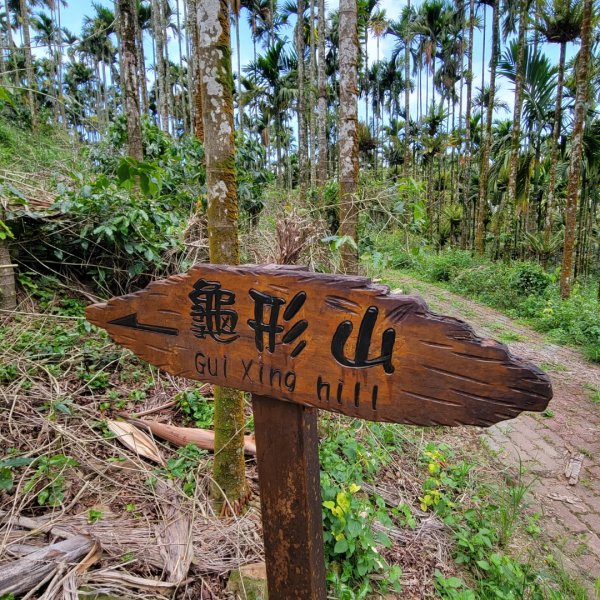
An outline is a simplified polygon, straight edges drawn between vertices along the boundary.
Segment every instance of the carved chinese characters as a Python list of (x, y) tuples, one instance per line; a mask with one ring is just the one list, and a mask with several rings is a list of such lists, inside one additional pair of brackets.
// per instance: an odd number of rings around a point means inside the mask
[(502, 344), (476, 337), (464, 322), (430, 313), (421, 299), (415, 297), (388, 295), (387, 287), (370, 285), (366, 278), (316, 274), (292, 269), (270, 267), (198, 265), (185, 274), (155, 282), (142, 291), (88, 308), (88, 320), (107, 329), (113, 338), (145, 360), (173, 374), (225, 385), (259, 394), (366, 419), (421, 424), (476, 424), (485, 426), (517, 415), (523, 410), (543, 410), (552, 396), (549, 378), (535, 366), (514, 358)]

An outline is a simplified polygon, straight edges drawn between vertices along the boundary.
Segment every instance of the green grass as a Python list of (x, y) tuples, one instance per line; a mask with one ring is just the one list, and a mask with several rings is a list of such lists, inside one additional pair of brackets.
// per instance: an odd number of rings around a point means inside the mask
[(0, 167), (12, 172), (34, 173), (38, 176), (45, 173), (55, 176), (57, 171), (64, 172), (81, 161), (78, 156), (79, 144), (75, 143), (66, 133), (56, 128), (44, 130), (38, 134), (34, 134), (28, 129), (19, 127), (0, 118)]
[[(401, 251), (393, 234), (383, 234), (379, 240), (379, 251), (387, 256), (387, 266), (436, 285), (499, 310), (545, 334), (552, 342), (579, 346), (590, 361), (600, 362), (600, 302), (597, 296), (597, 282), (593, 280), (575, 283), (570, 299), (561, 300), (558, 285), (559, 272), (546, 273), (537, 263), (515, 261), (511, 264), (491, 261), (483, 257), (472, 256), (469, 252), (458, 250), (446, 250), (437, 254), (421, 252), (415, 256)], [(521, 341), (512, 334), (504, 333), (504, 341)], [(388, 281), (394, 286), (394, 271), (388, 271)]]

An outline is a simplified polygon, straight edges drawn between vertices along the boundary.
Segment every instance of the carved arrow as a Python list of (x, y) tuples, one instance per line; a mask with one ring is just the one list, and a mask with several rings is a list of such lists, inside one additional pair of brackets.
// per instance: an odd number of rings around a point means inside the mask
[(179, 330), (174, 328), (143, 324), (139, 323), (137, 319), (137, 313), (132, 313), (125, 316), (109, 321), (109, 324), (122, 326), (140, 330), (172, 336), (179, 336)]

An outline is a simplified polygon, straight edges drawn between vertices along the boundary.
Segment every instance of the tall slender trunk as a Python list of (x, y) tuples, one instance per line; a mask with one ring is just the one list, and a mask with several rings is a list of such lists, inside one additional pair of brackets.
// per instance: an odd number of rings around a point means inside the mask
[[(339, 198), (340, 206), (340, 236), (347, 236), (356, 243), (357, 237), (357, 213), (356, 194), (358, 190), (359, 169), (358, 154), (358, 98), (357, 75), (358, 51), (357, 0), (340, 0), (339, 21), (340, 116), (339, 134), (340, 188)], [(358, 270), (358, 251), (347, 243), (341, 247), (342, 270), (347, 273), (356, 274)]]
[(487, 13), (486, 4), (484, 3), (482, 4), (483, 12), (483, 19), (482, 42), (482, 60), (481, 83), (481, 89), (482, 91), (481, 96), (482, 100), (481, 107), (481, 124), (482, 132), (485, 125), (484, 98), (485, 84), (485, 75), (486, 65), (485, 61), (487, 41), (486, 42), (487, 19)]
[(465, 248), (469, 245), (471, 241), (469, 219), (471, 212), (470, 185), (471, 157), (472, 150), (471, 143), (471, 121), (472, 99), (473, 65), (473, 50), (474, 28), (475, 15), (474, 0), (469, 0), (469, 28), (468, 49), (467, 53), (468, 61), (466, 83), (465, 131), (465, 155), (463, 171), (463, 202), (465, 214), (463, 218), (462, 241), (462, 247)]
[(521, 0), (519, 19), (518, 40), (518, 51), (515, 78), (515, 95), (513, 117), (513, 124), (511, 136), (511, 152), (509, 169), (508, 196), (507, 207), (510, 215), (514, 214), (516, 202), (517, 178), (520, 148), (521, 130), (520, 124), (523, 104), (524, 92), (523, 86), (526, 36), (527, 26), (527, 12), (528, 4), (527, 0)]
[(499, 51), (499, 11), (498, 0), (494, 0), (493, 7), (492, 42), (489, 95), (485, 128), (482, 143), (480, 181), (477, 209), (477, 227), (475, 245), (478, 254), (483, 254), (485, 247), (485, 211), (487, 203), (489, 172), (489, 158), (491, 142), (493, 108), (495, 95), (496, 75), (496, 69)]
[(180, 90), (180, 95), (181, 115), (183, 130), (185, 133), (189, 132), (187, 113), (185, 99), (185, 86), (183, 80), (183, 60), (182, 37), (182, 33), (180, 9), (180, 5), (178, 1), (176, 4), (176, 24), (177, 34), (178, 56), (178, 61), (179, 69), (177, 79), (177, 84)]
[(309, 60), (310, 72), (308, 90), (310, 113), (309, 129), (310, 127), (309, 150), (310, 174), (310, 184), (312, 189), (316, 188), (317, 176), (316, 152), (317, 122), (316, 107), (317, 101), (315, 91), (315, 84), (318, 78), (317, 73), (317, 65), (315, 31), (315, 0), (310, 0), (310, 34), (309, 38), (310, 44), (310, 62)]
[(116, 5), (117, 11), (117, 21), (120, 31), (120, 45), (121, 83), (124, 100), (124, 109), (127, 122), (128, 144), (128, 155), (139, 161), (143, 160), (143, 152), (140, 113), (140, 107), (138, 79), (139, 67), (137, 63), (135, 24), (137, 17), (137, 10), (136, 0), (118, 0)]
[(153, 30), (156, 46), (155, 83), (155, 94), (157, 98), (157, 111), (160, 116), (160, 126), (163, 131), (168, 132), (169, 128), (169, 119), (166, 64), (165, 59), (165, 46), (163, 20), (162, 0), (153, 0), (152, 7)]
[[(202, 77), (202, 97), (205, 135), (206, 181), (208, 207), (207, 211), (210, 261), (219, 264), (239, 264), (238, 215), (237, 188), (236, 181), (233, 112), (233, 79), (232, 75), (228, 0), (199, 0), (197, 17), (200, 44), (197, 49)], [(243, 394), (235, 390), (215, 386), (214, 395), (215, 412), (214, 419), (215, 430), (214, 483), (212, 490), (213, 499), (219, 510), (228, 506), (239, 507), (249, 493), (245, 477), (244, 444), (244, 431), (245, 423)]]
[(236, 44), (237, 68), (237, 96), (238, 112), (239, 128), (240, 132), (243, 132), (243, 127), (244, 109), (242, 99), (241, 76), (241, 55), (240, 32), (240, 14), (241, 6), (239, 11), (237, 9), (235, 20), (236, 28), (235, 26)]
[(298, 92), (297, 107), (298, 129), (298, 153), (300, 202), (303, 206), (306, 200), (307, 182), (307, 163), (306, 108), (305, 80), (304, 63), (304, 51), (305, 49), (303, 28), (304, 24), (304, 11), (305, 5), (304, 0), (297, 0), (298, 14), (295, 31), (295, 42), (297, 58), (297, 78)]
[(139, 17), (136, 21), (136, 44), (137, 58), (139, 69), (139, 74), (141, 94), (141, 104), (143, 113), (147, 115), (149, 114), (149, 99), (147, 85), (146, 73), (145, 56), (143, 42), (143, 32), (139, 22)]
[[(404, 157), (403, 174), (405, 178), (409, 178), (409, 172), (411, 159), (410, 146), (410, 47), (412, 42), (410, 30), (410, 22), (408, 22), (404, 40), (405, 48), (404, 57), (405, 63), (404, 67), (405, 87), (404, 102), (405, 122), (404, 139), (405, 143), (404, 152)], [(407, 3), (408, 12), (410, 15), (411, 5), (410, 0)]]
[(9, 0), (4, 0), (4, 4), (7, 21), (7, 29), (8, 45), (12, 58), (13, 80), (15, 84), (15, 88), (19, 86), (19, 74), (18, 63), (15, 44), (12, 33), (12, 28), (10, 23), (10, 19)]
[(564, 80), (564, 73), (566, 54), (566, 42), (561, 42), (560, 47), (560, 51), (557, 86), (555, 108), (554, 120), (552, 133), (550, 163), (549, 179), (544, 226), (544, 237), (546, 241), (550, 240), (552, 233), (552, 210), (554, 205), (554, 201), (556, 182), (556, 176), (558, 152), (558, 145), (561, 127), (562, 100)]
[(364, 49), (365, 59), (363, 80), (364, 84), (365, 102), (365, 122), (368, 129), (369, 125), (369, 98), (370, 84), (369, 80), (368, 59), (368, 15), (367, 20), (365, 24), (365, 36)]
[(573, 264), (573, 255), (577, 214), (577, 206), (581, 189), (581, 165), (583, 153), (583, 146), (584, 126), (589, 83), (588, 76), (591, 48), (591, 32), (593, 0), (584, 0), (583, 7), (581, 35), (581, 45), (577, 63), (576, 82), (575, 115), (572, 134), (569, 176), (567, 188), (567, 200), (565, 220), (565, 233), (563, 257), (560, 280), (560, 290), (562, 298), (567, 299), (571, 293)]
[(35, 78), (31, 48), (30, 28), (29, 19), (29, 9), (27, 4), (27, 0), (20, 0), (20, 6), (22, 22), (22, 28), (24, 43), (24, 50), (26, 67), (27, 83), (27, 92), (28, 102), (31, 114), (31, 124), (33, 131), (37, 131), (38, 127), (38, 119), (35, 94), (37, 86), (37, 82)]
[[(196, 4), (195, 0), (186, 0), (184, 4), (185, 10), (185, 19), (187, 32), (186, 39), (187, 86), (191, 131), (197, 135), (197, 122), (195, 101), (199, 97), (201, 98), (201, 88), (196, 89), (196, 83), (198, 70), (197, 63), (197, 54), (194, 50), (197, 46)], [(200, 110), (199, 123), (201, 126), (202, 136), (197, 139), (203, 142), (203, 130), (201, 112)], [(200, 108), (201, 110), (201, 100), (200, 101)]]
[(8, 81), (7, 76), (7, 70), (6, 63), (4, 55), (5, 44), (4, 39), (4, 33), (0, 28), (0, 83), (6, 87)]
[(318, 110), (318, 177), (319, 197), (322, 198), (322, 191), (327, 179), (327, 156), (328, 152), (327, 143), (327, 92), (325, 68), (326, 57), (325, 50), (326, 25), (325, 6), (325, 0), (318, 0)]
[(174, 116), (173, 82), (171, 80), (171, 71), (169, 55), (168, 32), (168, 28), (169, 24), (167, 20), (167, 6), (168, 0), (161, 0), (160, 4), (161, 8), (161, 24), (163, 32), (164, 54), (164, 85), (166, 101), (167, 121), (167, 126), (164, 130), (168, 132), (174, 128), (174, 123), (170, 123), (169, 119)]

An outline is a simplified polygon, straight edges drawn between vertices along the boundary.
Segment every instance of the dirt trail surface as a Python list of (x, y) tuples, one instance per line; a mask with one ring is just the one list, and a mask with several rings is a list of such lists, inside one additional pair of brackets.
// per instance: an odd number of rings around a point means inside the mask
[[(515, 419), (498, 424), (482, 433), (483, 440), (495, 453), (503, 466), (518, 469), (521, 460), (527, 477), (533, 480), (532, 490), (534, 497), (531, 508), (542, 515), (539, 525), (551, 541), (555, 549), (563, 553), (566, 567), (577, 572), (592, 585), (600, 575), (600, 404), (596, 398), (600, 387), (600, 366), (590, 363), (576, 350), (551, 343), (542, 335), (494, 310), (439, 288), (394, 272), (385, 282), (408, 293), (421, 295), (433, 311), (457, 317), (471, 324), (478, 334), (503, 341), (513, 353), (529, 360), (545, 370), (552, 379), (554, 395), (545, 416), (537, 413), (524, 413)], [(577, 474), (578, 462), (582, 466)]]

